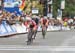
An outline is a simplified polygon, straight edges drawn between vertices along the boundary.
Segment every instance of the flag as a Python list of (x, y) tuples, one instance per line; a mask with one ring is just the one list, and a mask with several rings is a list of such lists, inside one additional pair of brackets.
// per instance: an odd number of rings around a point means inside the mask
[(19, 10), (22, 11), (25, 7), (25, 0), (22, 0), (22, 4), (19, 6)]

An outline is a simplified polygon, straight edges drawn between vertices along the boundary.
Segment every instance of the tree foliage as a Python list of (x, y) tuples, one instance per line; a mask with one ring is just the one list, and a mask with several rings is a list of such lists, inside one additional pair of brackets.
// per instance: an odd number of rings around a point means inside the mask
[(36, 0), (26, 0), (26, 5), (25, 12), (30, 12), (32, 8), (33, 7), (38, 9), (39, 10), (39, 14), (43, 14), (43, 8), (44, 8), (42, 4), (38, 3), (40, 2)]
[[(63, 11), (63, 16), (70, 16), (71, 14), (71, 16), (75, 15), (75, 0), (65, 0), (65, 9)], [(55, 17), (57, 14), (57, 9), (59, 9), (61, 4), (61, 0), (53, 0), (53, 13)]]

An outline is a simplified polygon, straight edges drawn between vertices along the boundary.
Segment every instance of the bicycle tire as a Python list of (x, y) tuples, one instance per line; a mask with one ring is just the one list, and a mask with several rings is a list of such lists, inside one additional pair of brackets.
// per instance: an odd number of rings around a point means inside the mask
[(33, 30), (31, 28), (28, 34), (28, 38), (27, 45), (30, 45), (33, 41), (32, 37), (33, 35)]
[(45, 38), (46, 32), (46, 28), (44, 28), (43, 30), (42, 28), (42, 34), (44, 40)]

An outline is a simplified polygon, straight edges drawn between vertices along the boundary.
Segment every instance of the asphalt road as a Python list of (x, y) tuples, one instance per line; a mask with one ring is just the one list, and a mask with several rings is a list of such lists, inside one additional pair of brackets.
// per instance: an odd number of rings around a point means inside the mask
[(75, 53), (75, 30), (70, 30), (72, 31), (61, 31), (57, 32), (59, 31), (53, 32), (47, 32), (46, 39), (43, 39), (41, 33), (42, 32), (38, 32), (37, 36), (32, 45), (28, 46), (26, 45), (27, 35), (28, 34), (25, 34), (17, 35), (5, 38), (0, 38), (0, 53), (11, 53), (9, 52), (14, 53)]

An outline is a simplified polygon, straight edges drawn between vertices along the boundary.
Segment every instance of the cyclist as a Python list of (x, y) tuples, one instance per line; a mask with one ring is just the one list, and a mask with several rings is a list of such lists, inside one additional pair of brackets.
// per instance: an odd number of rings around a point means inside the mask
[(46, 26), (47, 29), (49, 22), (50, 21), (46, 18), (48, 17), (41, 17), (41, 24), (42, 26)]
[(28, 41), (26, 42), (31, 42), (33, 38), (34, 32), (35, 31), (37, 27), (35, 21), (30, 18), (26, 18), (26, 22), (23, 24), (25, 24), (27, 28), (29, 33), (28, 34)]
[(35, 32), (34, 33), (34, 39), (35, 39), (37, 32), (39, 21), (39, 17), (35, 16), (31, 18), (33, 19), (32, 20), (36, 21), (35, 22), (37, 27)]
[[(43, 38), (45, 38), (45, 34), (43, 34), (43, 31), (46, 27), (46, 31), (49, 24), (49, 19), (48, 21), (47, 17), (41, 17), (41, 19), (42, 31)], [(45, 28), (44, 29), (44, 27), (45, 27)]]
[(34, 31), (35, 31), (37, 27), (35, 21), (30, 18), (26, 18), (26, 20), (24, 24), (27, 28), (28, 30), (31, 26), (32, 27)]

